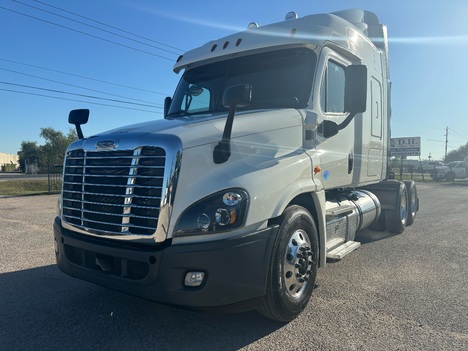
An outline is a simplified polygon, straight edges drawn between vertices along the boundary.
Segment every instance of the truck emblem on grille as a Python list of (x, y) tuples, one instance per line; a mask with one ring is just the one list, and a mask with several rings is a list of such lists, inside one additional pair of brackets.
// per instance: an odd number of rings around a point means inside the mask
[(112, 140), (101, 140), (103, 141), (98, 141), (96, 144), (96, 149), (99, 150), (109, 150), (117, 148), (117, 146), (118, 146), (116, 142)]

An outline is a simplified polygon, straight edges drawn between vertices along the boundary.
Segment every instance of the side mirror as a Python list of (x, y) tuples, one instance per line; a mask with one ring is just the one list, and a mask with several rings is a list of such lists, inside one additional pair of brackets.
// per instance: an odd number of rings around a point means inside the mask
[(345, 68), (345, 100), (344, 104), (345, 112), (349, 113), (353, 116), (358, 113), (366, 112), (367, 98), (367, 67), (364, 65), (351, 65)]
[(324, 137), (327, 138), (334, 136), (341, 130), (348, 126), (357, 113), (362, 113), (366, 111), (367, 105), (367, 86), (368, 82), (367, 75), (367, 67), (364, 65), (351, 65), (345, 68), (345, 87), (344, 108), (344, 112), (350, 113), (342, 123), (338, 124), (332, 121), (326, 120), (323, 121), (320, 127)]
[(228, 87), (225, 91), (223, 95), (223, 100), (222, 102), (224, 107), (231, 108), (245, 107), (245, 106), (249, 105), (252, 99), (252, 86), (249, 84), (242, 84), (240, 85), (236, 85)]
[(166, 118), (168, 114), (169, 110), (170, 107), (172, 102), (172, 98), (170, 97), (166, 97), (164, 100), (164, 118)]
[(90, 113), (89, 109), (78, 109), (70, 111), (68, 119), (68, 122), (75, 125), (79, 139), (83, 139), (84, 137), (81, 129), (81, 125), (87, 123), (89, 118), (89, 113)]

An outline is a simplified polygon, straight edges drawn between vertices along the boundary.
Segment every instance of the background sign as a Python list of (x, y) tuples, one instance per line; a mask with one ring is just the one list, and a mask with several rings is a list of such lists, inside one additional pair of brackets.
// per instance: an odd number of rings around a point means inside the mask
[(420, 156), (421, 152), (420, 147), (421, 143), (420, 142), (420, 137), (405, 137), (403, 138), (391, 138), (390, 145), (390, 150), (391, 156)]

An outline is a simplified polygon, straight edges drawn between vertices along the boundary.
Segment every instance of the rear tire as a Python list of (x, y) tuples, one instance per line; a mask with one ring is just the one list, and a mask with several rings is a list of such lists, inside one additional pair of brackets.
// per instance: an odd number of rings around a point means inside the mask
[(316, 276), (318, 265), (318, 257), (319, 249), (317, 232), (314, 220), (307, 210), (300, 206), (294, 205), (287, 208), (279, 219), (280, 226), (273, 250), (267, 281), (267, 289), (264, 301), (258, 311), (267, 318), (283, 322), (289, 322), (298, 316), (307, 305), (315, 285)]
[(419, 210), (419, 206), (418, 201), (416, 184), (412, 181), (405, 181), (406, 190), (407, 190), (408, 199), (408, 203), (407, 208), (408, 208), (407, 215), (407, 221), (406, 226), (409, 226), (413, 224), (415, 220), (417, 211)]
[(408, 208), (408, 196), (406, 187), (404, 183), (400, 183), (395, 203), (395, 209), (389, 210), (386, 213), (386, 217), (387, 227), (390, 232), (397, 234), (399, 234), (403, 232), (407, 224)]

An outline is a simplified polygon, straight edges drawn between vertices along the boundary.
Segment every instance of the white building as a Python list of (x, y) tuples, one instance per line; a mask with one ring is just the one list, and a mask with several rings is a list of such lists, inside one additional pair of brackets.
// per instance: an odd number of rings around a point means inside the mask
[(0, 151), (0, 171), (5, 171), (6, 166), (9, 165), (13, 164), (16, 170), (17, 167), (18, 169), (19, 163), (19, 159), (18, 155), (2, 153)]

